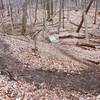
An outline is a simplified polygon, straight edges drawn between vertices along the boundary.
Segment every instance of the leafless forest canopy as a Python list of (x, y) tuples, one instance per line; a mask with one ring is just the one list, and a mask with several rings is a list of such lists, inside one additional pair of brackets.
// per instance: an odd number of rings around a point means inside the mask
[[(22, 31), (25, 31), (24, 27), (30, 24), (30, 27), (33, 28), (33, 27), (36, 23), (40, 23), (44, 25), (46, 24), (46, 22), (53, 20), (56, 18), (57, 22), (59, 22), (58, 29), (59, 32), (60, 25), (60, 21), (63, 22), (63, 26), (64, 28), (64, 23), (69, 20), (71, 20), (70, 16), (73, 16), (69, 13), (71, 9), (72, 10), (77, 10), (81, 11), (80, 15), (84, 14), (82, 12), (89, 13), (87, 12), (92, 9), (96, 11), (93, 12), (94, 15), (90, 16), (93, 17), (94, 22), (95, 24), (97, 19), (98, 19), (96, 15), (99, 10), (100, 5), (100, 1), (98, 0), (66, 0), (0, 0), (1, 16), (1, 26), (3, 27), (10, 24), (12, 26), (7, 30), (5, 30), (5, 32), (12, 29), (16, 30), (16, 23), (18, 27), (20, 23), (21, 25), (22, 23), (22, 27), (20, 31), (23, 33)], [(5, 19), (3, 16), (5, 16), (5, 14), (9, 16), (10, 17), (8, 17), (10, 21), (5, 24), (7, 25), (4, 25), (6, 20)], [(80, 25), (79, 30), (78, 29), (75, 31), (79, 31), (82, 25)], [(85, 12), (85, 8), (87, 11)], [(74, 24), (77, 23), (76, 21)], [(76, 16), (79, 17), (81, 16)], [(39, 21), (41, 20), (42, 22)], [(76, 13), (77, 15), (77, 12)]]

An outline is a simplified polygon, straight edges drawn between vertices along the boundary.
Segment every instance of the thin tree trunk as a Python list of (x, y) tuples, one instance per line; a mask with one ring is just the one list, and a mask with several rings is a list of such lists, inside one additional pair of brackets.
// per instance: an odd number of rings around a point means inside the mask
[(35, 11), (35, 20), (33, 26), (35, 25), (37, 20), (37, 16), (38, 4), (38, 0), (36, 0), (36, 4)]
[(12, 32), (14, 32), (14, 25), (13, 18), (13, 14), (12, 9), (11, 0), (9, 0), (10, 13), (11, 18), (11, 22)]
[(23, 6), (22, 10), (23, 9), (22, 24), (22, 35), (25, 35), (26, 31), (27, 19), (27, 1), (29, 0), (25, 0)]
[(70, 17), (70, 0), (68, 0), (67, 7), (67, 20), (69, 23)]
[(1, 19), (0, 17), (2, 28), (3, 33), (5, 34), (5, 31), (3, 19), (3, 11), (1, 10), (0, 14), (1, 12), (1, 17), (0, 15)]
[(50, 19), (50, 0), (46, 0), (47, 6), (46, 4), (47, 8), (46, 6), (47, 10), (47, 18), (48, 22)]
[(4, 8), (3, 0), (1, 0), (1, 9), (5, 9)]
[(87, 16), (85, 11), (84, 14), (84, 21), (85, 31), (86, 43), (89, 43), (89, 37), (87, 25)]
[(53, 16), (53, 0), (51, 0), (51, 16)]
[(43, 0), (43, 40), (45, 37), (46, 25), (46, 11), (47, 7), (45, 6), (47, 6), (46, 1), (48, 0)]
[(62, 0), (60, 0), (60, 5), (59, 9), (60, 7), (59, 14), (59, 22), (58, 31), (58, 35), (60, 33), (61, 23), (62, 10)]
[(98, 4), (98, 0), (96, 0), (95, 3), (96, 3), (95, 10), (95, 15), (94, 20), (94, 24), (96, 24), (97, 12)]
[(53, 24), (53, 15), (54, 11), (53, 8), (54, 10), (53, 4), (53, 0), (50, 0), (51, 6), (50, 4), (50, 9), (51, 15), (50, 13), (51, 17), (50, 15), (50, 21), (52, 21), (52, 26)]
[[(81, 28), (84, 21), (84, 16), (82, 16), (82, 19), (79, 25), (79, 27), (78, 27), (76, 32), (79, 32)], [(94, 0), (91, 0), (85, 11), (86, 15), (87, 14)]]
[(63, 18), (63, 29), (65, 27), (64, 22), (65, 17), (64, 12), (64, 0), (62, 0), (62, 6)]

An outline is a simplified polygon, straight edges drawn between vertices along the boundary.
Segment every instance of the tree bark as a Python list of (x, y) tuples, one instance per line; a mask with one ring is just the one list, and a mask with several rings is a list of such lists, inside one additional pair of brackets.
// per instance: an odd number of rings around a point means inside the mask
[(33, 26), (35, 25), (37, 20), (37, 16), (38, 4), (38, 0), (36, 0), (36, 4), (35, 11), (35, 18)]
[(1, 5), (0, 9), (4, 9), (4, 7), (3, 0), (0, 0), (1, 1), (0, 4), (1, 2), (0, 7)]
[(12, 32), (14, 31), (14, 27), (13, 14), (12, 9), (11, 0), (9, 0), (10, 13), (11, 18), (11, 22)]
[(23, 9), (21, 10), (23, 10), (22, 23), (22, 35), (25, 35), (26, 31), (27, 18), (27, 1), (29, 0), (25, 0), (23, 5)]
[[(78, 27), (76, 32), (78, 32), (78, 34), (83, 24), (84, 20), (84, 16), (82, 16), (82, 19), (79, 25), (79, 27)], [(85, 11), (86, 15), (87, 14), (94, 0), (91, 0)]]
[(95, 15), (94, 20), (94, 24), (96, 24), (97, 12), (98, 4), (98, 0), (95, 1), (96, 4), (95, 7), (96, 5), (95, 10)]
[(58, 31), (58, 35), (60, 32), (61, 24), (61, 20), (62, 16), (61, 18), (62, 14), (62, 0), (60, 0), (60, 5), (59, 9), (60, 7), (59, 14), (59, 20)]

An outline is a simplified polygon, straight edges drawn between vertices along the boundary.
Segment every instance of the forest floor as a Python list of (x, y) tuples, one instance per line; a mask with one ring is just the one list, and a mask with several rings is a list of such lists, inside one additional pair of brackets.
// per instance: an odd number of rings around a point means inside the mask
[[(99, 34), (94, 34), (94, 36), (90, 35), (90, 44), (93, 46), (86, 46), (88, 45), (82, 46), (77, 43), (84, 43), (84, 33), (69, 32), (70, 30), (68, 31), (62, 32), (61, 31), (60, 36), (69, 36), (69, 37), (61, 39), (60, 39), (58, 43), (51, 43), (46, 40), (39, 39), (41, 38), (42, 31), (39, 35), (36, 42), (37, 46), (37, 50), (35, 49), (34, 48), (34, 40), (29, 36), (22, 36), (6, 35), (8, 34), (3, 35), (1, 32), (0, 37), (0, 100), (100, 100), (100, 37), (96, 36)], [(76, 28), (71, 25), (71, 28), (75, 29)], [(80, 36), (82, 36), (82, 38), (76, 38)], [(89, 30), (90, 33), (94, 30)], [(68, 24), (66, 27), (69, 26)], [(73, 13), (74, 15), (74, 10)], [(73, 21), (75, 20), (74, 18)]]

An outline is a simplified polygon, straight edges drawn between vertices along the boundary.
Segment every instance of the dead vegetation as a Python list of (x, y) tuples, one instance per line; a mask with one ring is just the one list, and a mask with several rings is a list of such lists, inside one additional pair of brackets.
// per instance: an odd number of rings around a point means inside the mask
[[(97, 4), (99, 1), (92, 0), (88, 1), (88, 0), (79, 1), (77, 0), (73, 1), (67, 0), (68, 5), (64, 0), (61, 1), (57, 0), (41, 0), (41, 2), (38, 0), (33, 1), (31, 0), (23, 0), (22, 5), (14, 7), (11, 0), (9, 0), (8, 4), (3, 6), (5, 8), (0, 10), (0, 52), (0, 99), (3, 100), (99, 100), (100, 94), (100, 35), (99, 37), (100, 29), (99, 31), (100, 24), (100, 20), (99, 9)], [(74, 2), (75, 6), (72, 7), (72, 3), (71, 5), (70, 2)], [(52, 3), (57, 2), (54, 4)]]

